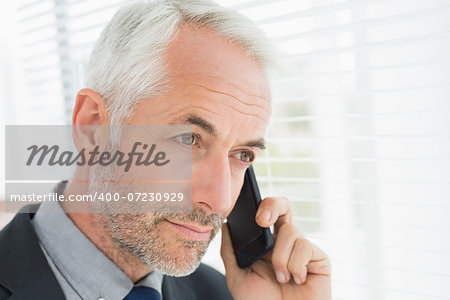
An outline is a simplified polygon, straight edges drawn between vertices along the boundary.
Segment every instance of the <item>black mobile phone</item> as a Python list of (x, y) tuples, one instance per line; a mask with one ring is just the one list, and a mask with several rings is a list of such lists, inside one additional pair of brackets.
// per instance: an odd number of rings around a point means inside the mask
[(227, 222), (236, 258), (239, 266), (242, 268), (248, 267), (273, 248), (274, 242), (270, 228), (263, 228), (257, 225), (255, 218), (257, 210), (262, 199), (260, 195), (253, 168), (250, 166), (246, 171), (243, 185), (240, 194), (232, 211), (227, 218)]

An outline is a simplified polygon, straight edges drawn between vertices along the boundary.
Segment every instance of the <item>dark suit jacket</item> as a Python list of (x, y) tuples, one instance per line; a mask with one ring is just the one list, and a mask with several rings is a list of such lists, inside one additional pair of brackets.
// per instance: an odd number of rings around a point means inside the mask
[[(6, 299), (11, 300), (31, 299), (36, 300), (49, 300), (66, 299), (39, 245), (38, 239), (30, 220), (34, 217), (34, 213), (19, 213), (0, 233), (0, 300)], [(162, 290), (164, 300), (178, 300), (211, 299), (228, 300), (232, 298), (228, 290), (224, 276), (212, 268), (202, 264), (194, 273), (185, 277), (176, 277), (164, 276)]]

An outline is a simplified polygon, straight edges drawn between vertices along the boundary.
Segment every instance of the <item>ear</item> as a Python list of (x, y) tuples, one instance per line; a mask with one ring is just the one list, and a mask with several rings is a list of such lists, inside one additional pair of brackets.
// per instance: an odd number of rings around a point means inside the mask
[(96, 92), (92, 90), (88, 89), (82, 89), (77, 93), (76, 103), (74, 108), (73, 113), (72, 125), (108, 125), (109, 121), (105, 102), (102, 96)]
[(107, 141), (109, 120), (105, 102), (102, 96), (93, 90), (87, 89), (83, 89), (78, 92), (72, 118), (73, 134), (74, 141), (76, 146), (79, 151), (84, 148), (87, 149), (91, 149), (97, 145), (101, 147), (104, 146)]

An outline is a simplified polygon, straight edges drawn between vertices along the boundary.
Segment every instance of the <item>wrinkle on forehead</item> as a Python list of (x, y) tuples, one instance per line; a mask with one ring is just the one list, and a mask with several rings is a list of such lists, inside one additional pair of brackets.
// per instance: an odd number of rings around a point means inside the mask
[[(244, 115), (256, 117), (257, 118), (264, 122), (268, 121), (267, 120), (267, 118), (265, 118), (256, 113), (252, 113), (243, 111), (239, 109), (235, 106), (229, 104), (225, 102), (222, 102), (221, 104), (234, 110)], [(220, 94), (229, 96), (231, 96), (230, 95), (219, 92), (218, 91), (210, 90), (212, 92), (218, 93)], [(262, 108), (256, 105), (255, 105), (253, 106), (257, 106), (258, 108)], [(230, 97), (234, 98), (236, 97), (232, 97), (232, 96)]]
[[(229, 93), (209, 88), (205, 86), (200, 84), (195, 84), (193, 83), (189, 85), (192, 85), (197, 86), (205, 89), (211, 92), (221, 94), (232, 97), (233, 98), (242, 104), (248, 106), (256, 107), (262, 109), (268, 113), (269, 114), (270, 114), (270, 110), (269, 108), (265, 108), (263, 104), (260, 102), (265, 101), (269, 101), (269, 100), (262, 96), (254, 95), (250, 95), (241, 90), (241, 92), (245, 93), (247, 96), (256, 98), (260, 98), (260, 99), (257, 104), (254, 104), (248, 103)], [(233, 85), (233, 87), (238, 88), (239, 90), (239, 88)]]
[[(270, 101), (270, 92), (267, 85), (266, 87), (260, 83), (253, 82), (247, 79), (243, 78), (239, 78), (239, 83), (243, 83), (255, 88), (260, 94), (254, 92), (252, 93), (248, 91), (241, 85), (236, 84), (228, 80), (226, 83), (228, 87), (231, 87), (243, 93), (248, 96), (263, 99), (261, 100)], [(211, 72), (206, 73), (206, 72), (201, 73), (189, 71), (189, 77), (195, 81), (200, 81), (205, 80), (222, 84), (224, 79), (223, 77), (218, 76)], [(180, 73), (176, 71), (172, 74), (181, 75)]]
[[(200, 94), (199, 99), (207, 99), (212, 102), (215, 99), (218, 105), (222, 105), (231, 109), (237, 112), (246, 116), (250, 116), (255, 117), (259, 119), (264, 122), (268, 121), (270, 114), (270, 109), (269, 111), (263, 107), (257, 104), (248, 104), (243, 101), (238, 99), (238, 98), (227, 93), (222, 92), (207, 88), (202, 86), (202, 89), (208, 90), (208, 93), (213, 93), (223, 97), (231, 97), (234, 101), (238, 101), (239, 105), (241, 105), (244, 109), (248, 108), (249, 111), (245, 111), (242, 109), (239, 109), (237, 105), (233, 105), (233, 103), (229, 103), (229, 101), (218, 101), (217, 97), (213, 97), (206, 95)], [(209, 110), (205, 106), (199, 105), (191, 105), (188, 107), (197, 107), (201, 109)], [(223, 113), (213, 112), (217, 115), (223, 116)], [(199, 85), (190, 84), (193, 86), (197, 86)], [(260, 111), (255, 111), (256, 108)], [(248, 107), (243, 106), (246, 104)]]
[[(196, 109), (209, 112), (210, 113), (218, 116), (225, 117), (225, 115), (223, 114), (208, 108), (204, 106), (198, 105), (189, 105), (189, 109)], [(223, 103), (222, 104), (235, 110), (244, 115), (252, 116), (256, 117), (265, 123), (267, 120), (262, 117), (257, 115), (257, 114), (248, 113), (241, 111), (230, 105), (227, 105)], [(169, 114), (167, 117), (171, 118), (172, 116), (176, 116), (180, 114), (180, 112), (186, 112), (186, 107), (185, 109), (184, 107)], [(258, 128), (263, 129), (264, 127), (257, 126)]]

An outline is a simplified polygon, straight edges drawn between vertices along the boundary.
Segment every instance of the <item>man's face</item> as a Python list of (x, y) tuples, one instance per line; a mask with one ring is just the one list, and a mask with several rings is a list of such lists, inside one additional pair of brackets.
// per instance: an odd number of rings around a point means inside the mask
[(192, 125), (192, 136), (188, 135), (183, 141), (187, 143), (192, 142), (193, 163), (192, 168), (192, 198), (193, 212), (185, 214), (171, 214), (109, 215), (107, 225), (112, 232), (113, 238), (120, 247), (138, 256), (152, 268), (167, 274), (178, 276), (189, 274), (197, 267), (208, 245), (233, 207), (241, 188), (245, 171), (255, 156), (260, 154), (263, 138), (270, 115), (270, 97), (268, 85), (264, 73), (256, 62), (246, 56), (239, 48), (207, 30), (183, 27), (176, 40), (171, 43), (167, 53), (170, 88), (169, 92), (163, 95), (146, 99), (140, 102), (126, 124), (135, 125), (187, 124)]

